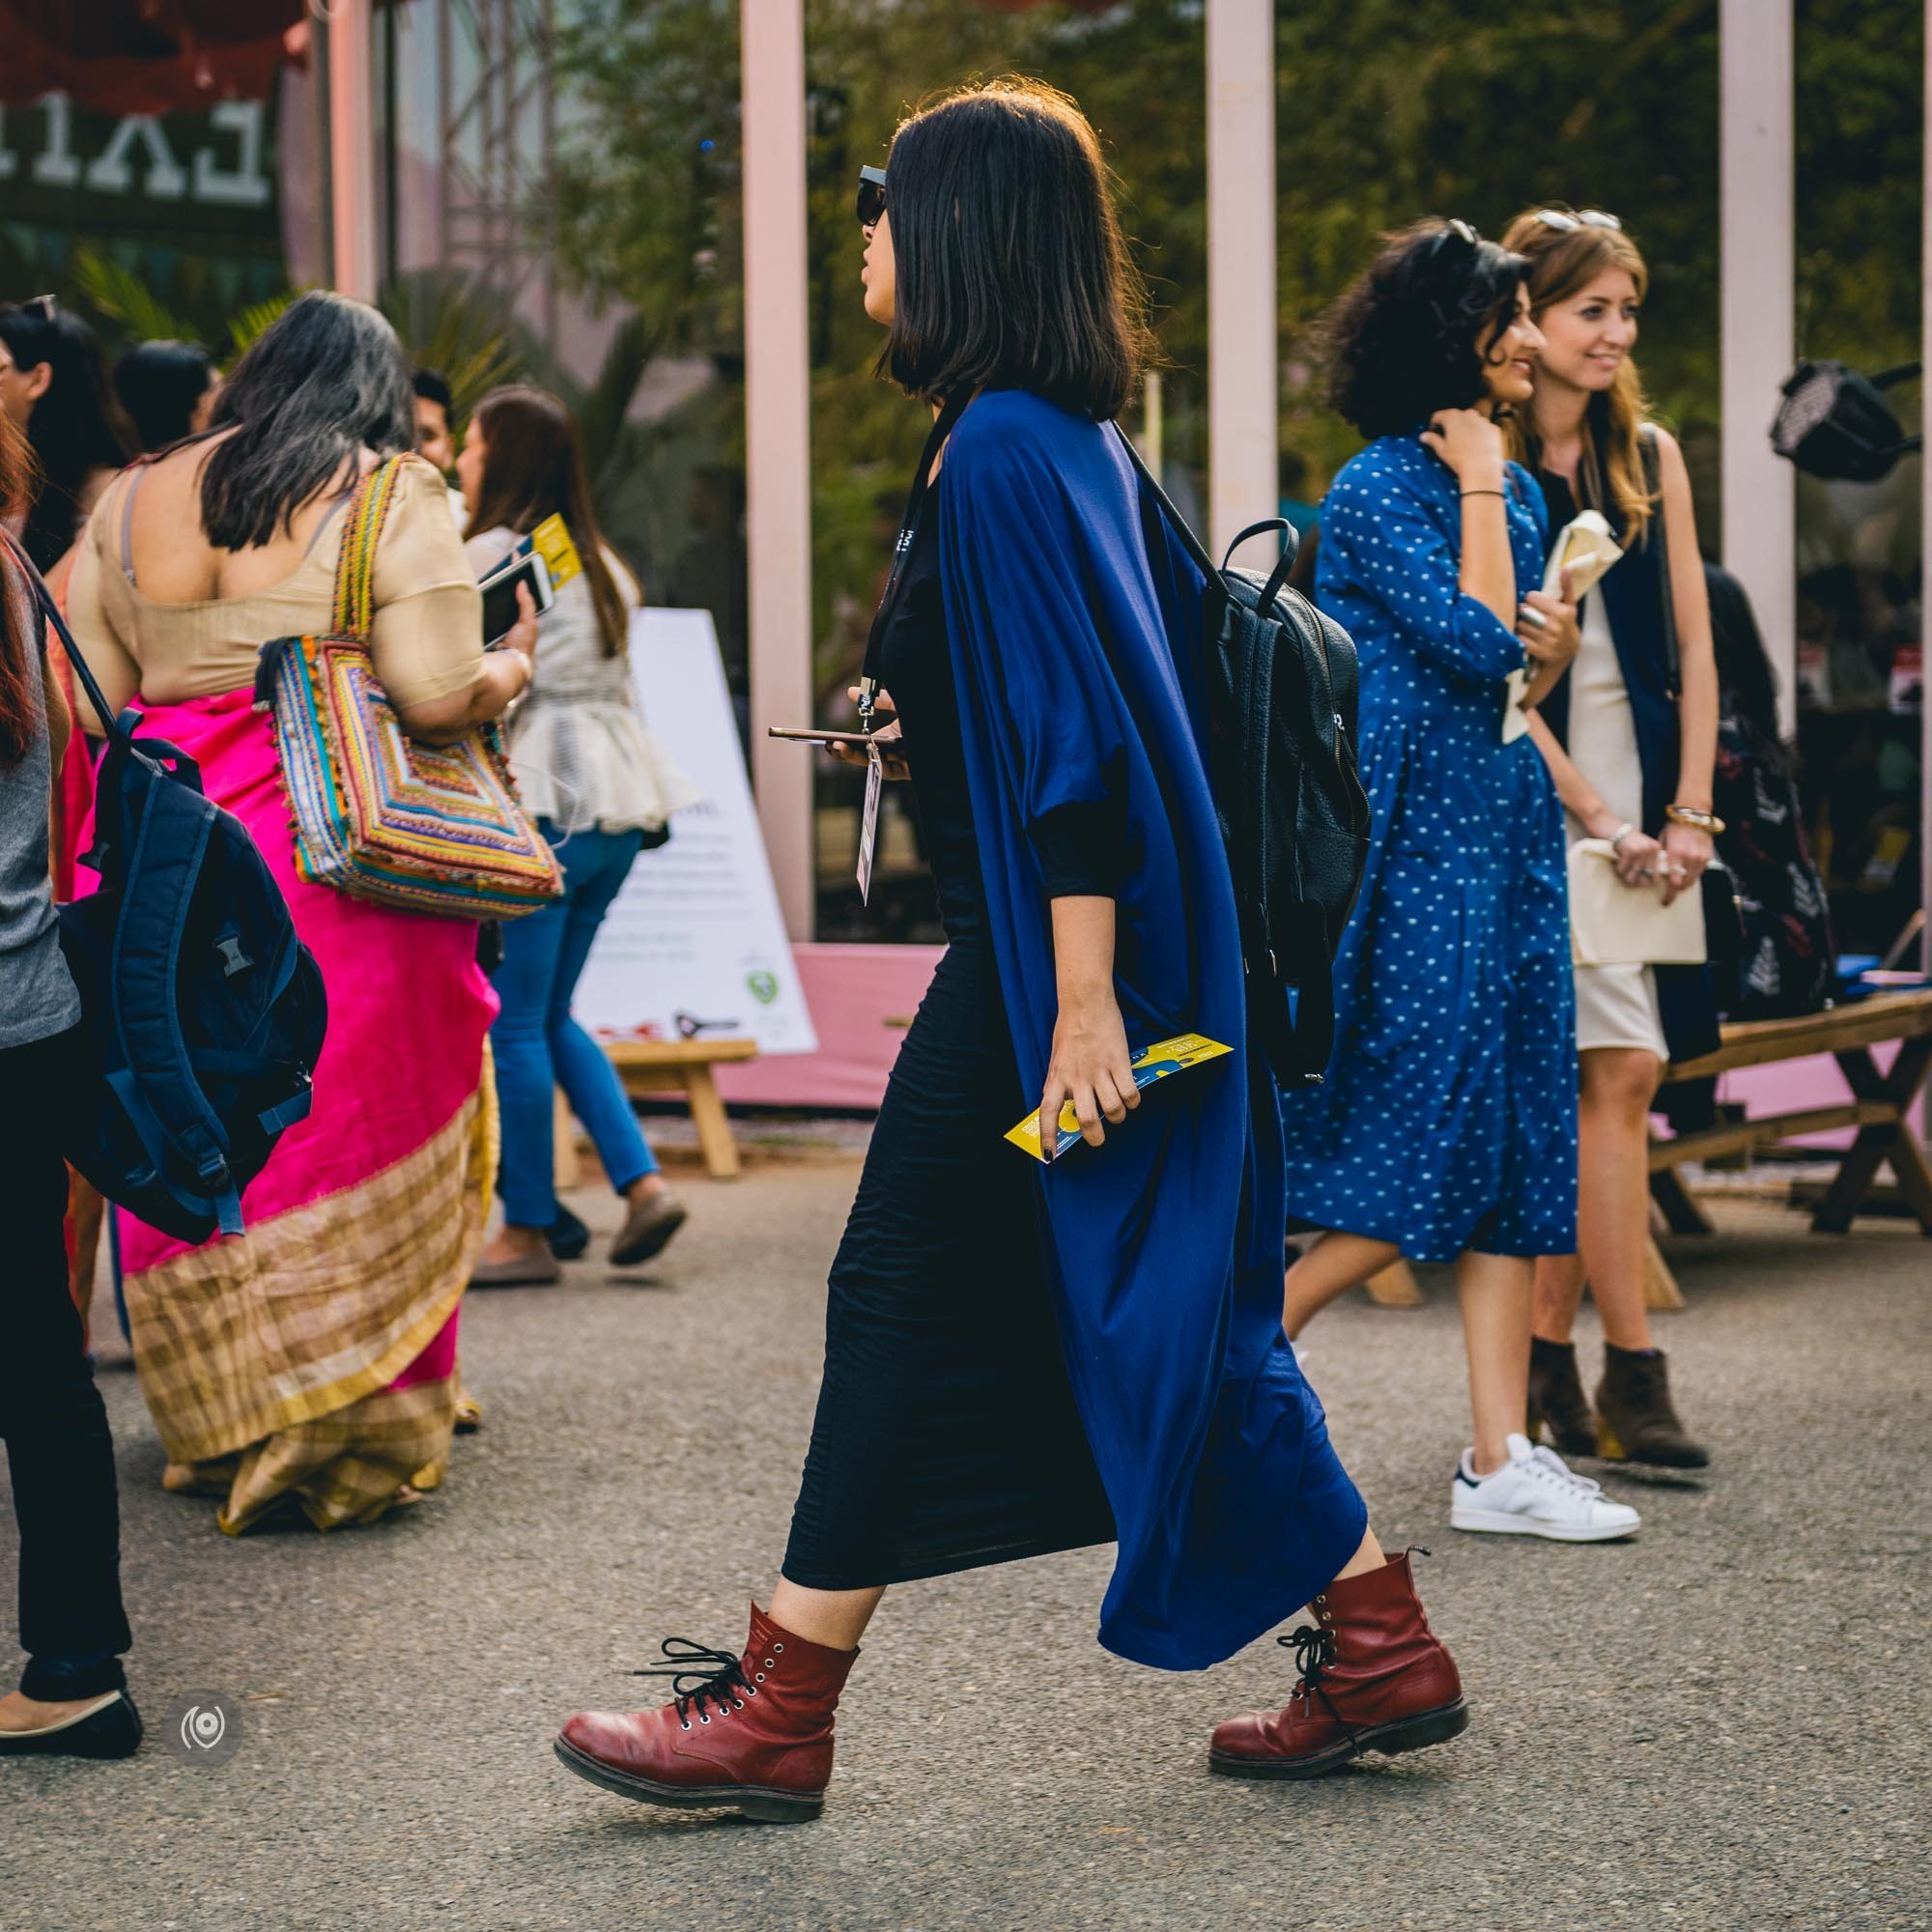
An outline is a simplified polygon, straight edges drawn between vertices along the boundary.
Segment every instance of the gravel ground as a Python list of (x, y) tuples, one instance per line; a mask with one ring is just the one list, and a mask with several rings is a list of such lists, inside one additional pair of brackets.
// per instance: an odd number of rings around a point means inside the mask
[[(1723, 1202), (1720, 1238), (1671, 1246), (1690, 1310), (1664, 1322), (1683, 1409), (1719, 1452), (1708, 1481), (1609, 1484), (1646, 1512), (1634, 1544), (1585, 1548), (1457, 1536), (1445, 1527), (1449, 1476), (1464, 1429), (1456, 1312), (1439, 1276), (1423, 1311), (1379, 1311), (1352, 1296), (1311, 1330), (1312, 1374), (1385, 1542), (1430, 1544), (1422, 1589), (1462, 1664), (1476, 1721), (1450, 1747), (1309, 1785), (1252, 1785), (1205, 1776), (1206, 1732), (1220, 1716), (1286, 1696), (1288, 1657), (1265, 1643), (1198, 1677), (1137, 1671), (1091, 1641), (1108, 1553), (1094, 1549), (903, 1588), (887, 1601), (840, 1714), (840, 1761), (824, 1819), (791, 1830), (630, 1805), (562, 1773), (548, 1747), (570, 1709), (645, 1701), (629, 1676), (669, 1633), (733, 1647), (781, 1550), (819, 1372), (823, 1274), (857, 1171), (848, 1151), (770, 1153), (729, 1187), (683, 1176), (694, 1220), (663, 1262), (628, 1279), (584, 1263), (561, 1289), (478, 1294), (465, 1310), (465, 1369), (489, 1416), (427, 1505), (372, 1530), (222, 1539), (208, 1504), (160, 1492), (161, 1455), (127, 1368), (101, 1370), (119, 1447), (135, 1690), (151, 1721), (150, 1744), (127, 1764), (22, 1760), (0, 1775), (0, 1925), (5, 1931), (447, 1928), (1090, 1928), (1283, 1926), (1309, 1932), (1926, 1926), (1927, 1675), (1908, 1647), (1925, 1636), (1928, 1247), (1898, 1224), (1866, 1223), (1853, 1241), (1817, 1239), (1774, 1207)], [(172, 1698), (189, 1689), (239, 1697), (245, 1732), (231, 1764), (199, 1770), (159, 1749), (152, 1732)]]

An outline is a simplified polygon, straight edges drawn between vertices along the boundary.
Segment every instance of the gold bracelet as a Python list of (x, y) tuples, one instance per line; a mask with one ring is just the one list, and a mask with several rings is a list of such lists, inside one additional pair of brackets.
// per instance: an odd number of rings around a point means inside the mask
[(1712, 812), (1672, 804), (1666, 807), (1665, 816), (1668, 821), (1702, 831), (1714, 838), (1722, 835), (1727, 828), (1725, 822)]

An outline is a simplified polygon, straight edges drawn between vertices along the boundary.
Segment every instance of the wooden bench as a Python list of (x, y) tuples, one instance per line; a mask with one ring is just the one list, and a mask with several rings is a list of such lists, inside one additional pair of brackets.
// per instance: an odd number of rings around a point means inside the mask
[[(1832, 1130), (1857, 1128), (1853, 1145), (1839, 1152), (1818, 1149), (1820, 1160), (1835, 1159), (1838, 1166), (1812, 1217), (1814, 1233), (1844, 1234), (1866, 1202), (1881, 1166), (1889, 1166), (1902, 1198), (1926, 1235), (1932, 1235), (1932, 1173), (1909, 1116), (1932, 1068), (1932, 988), (1870, 996), (1819, 1014), (1726, 1025), (1717, 1052), (1668, 1067), (1665, 1084), (1700, 1079), (1747, 1067), (1831, 1053), (1851, 1089), (1851, 1100), (1717, 1124), (1692, 1133), (1651, 1140), (1651, 1192), (1672, 1233), (1709, 1235), (1713, 1225), (1684, 1184), (1677, 1168), (1684, 1162), (1718, 1159)], [(1681, 1308), (1683, 1295), (1654, 1240), (1647, 1264), (1647, 1296), (1653, 1307)], [(1879, 1072), (1871, 1049), (1889, 1040), (1900, 1044), (1889, 1073)]]
[(734, 1179), (741, 1173), (735, 1139), (713, 1075), (714, 1065), (750, 1061), (757, 1056), (756, 1041), (744, 1038), (708, 1038), (701, 1036), (691, 1039), (605, 1041), (605, 1050), (618, 1071), (628, 1094), (684, 1093), (708, 1174), (716, 1179)]
[[(1831, 1053), (1852, 1090), (1852, 1100), (1734, 1122), (1672, 1138), (1652, 1137), (1649, 1159), (1652, 1195), (1673, 1234), (1709, 1235), (1714, 1228), (1677, 1172), (1682, 1163), (1721, 1158), (1835, 1129), (1857, 1128), (1854, 1144), (1841, 1152), (1816, 1150), (1819, 1160), (1837, 1159), (1837, 1169), (1812, 1217), (1813, 1232), (1844, 1234), (1869, 1196), (1880, 1166), (1890, 1166), (1901, 1197), (1927, 1235), (1932, 1235), (1932, 1171), (1908, 1117), (1932, 1066), (1932, 988), (1871, 996), (1818, 1014), (1726, 1025), (1717, 1052), (1666, 1068), (1665, 1084), (1694, 1080), (1751, 1066)], [(1415, 1306), (1424, 1300), (1406, 1262), (1398, 1262), (1367, 1284), (1374, 1300), (1384, 1306)], [(1646, 1302), (1653, 1309), (1678, 1309), (1686, 1305), (1673, 1274), (1654, 1238), (1646, 1257)], [(1895, 1039), (1900, 1047), (1889, 1073), (1878, 1071), (1872, 1047)]]

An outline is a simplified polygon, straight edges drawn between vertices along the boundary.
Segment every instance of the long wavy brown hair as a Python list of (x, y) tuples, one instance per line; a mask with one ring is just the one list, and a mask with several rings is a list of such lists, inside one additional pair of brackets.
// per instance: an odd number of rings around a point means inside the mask
[(553, 515), (560, 515), (578, 550), (591, 596), (606, 657), (615, 657), (623, 651), (627, 631), (626, 609), (593, 511), (581, 439), (574, 416), (559, 397), (533, 385), (511, 385), (492, 391), (477, 404), (472, 417), (483, 428), (485, 452), (479, 501), (469, 506), (468, 536), (502, 526), (526, 535)]
[[(1577, 472), (1577, 494), (1582, 506), (1613, 514), (1629, 542), (1643, 542), (1656, 502), (1644, 477), (1639, 432), (1651, 416), (1636, 363), (1626, 355), (1609, 389), (1591, 396), (1582, 426), (1582, 454)], [(1632, 276), (1640, 301), (1648, 290), (1648, 270), (1637, 247), (1622, 230), (1584, 224), (1565, 230), (1539, 220), (1537, 211), (1525, 211), (1509, 224), (1501, 244), (1530, 262), (1528, 288), (1532, 316), (1540, 322), (1546, 309), (1574, 297), (1607, 270), (1622, 270)], [(1505, 428), (1512, 456), (1537, 474), (1541, 452), (1532, 408), (1512, 414)], [(1575, 213), (1556, 205), (1544, 205), (1560, 213)]]
[[(44, 724), (35, 677), (30, 673), (28, 627), (33, 599), (19, 594), (27, 589), (10, 546), (0, 542), (0, 765), (17, 764)], [(0, 521), (19, 516), (32, 498), (33, 458), (24, 437), (4, 411), (0, 411)]]

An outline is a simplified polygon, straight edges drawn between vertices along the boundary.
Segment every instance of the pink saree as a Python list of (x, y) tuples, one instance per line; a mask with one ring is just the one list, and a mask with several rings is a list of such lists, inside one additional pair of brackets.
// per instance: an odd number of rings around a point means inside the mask
[(135, 1365), (168, 1458), (166, 1488), (221, 1496), (220, 1528), (239, 1535), (278, 1504), (295, 1503), (319, 1529), (368, 1521), (440, 1482), (457, 1410), (457, 1308), (483, 1240), (497, 1157), (494, 1091), (487, 1065), (487, 1031), (497, 1003), (475, 960), (476, 926), (361, 903), (299, 880), (270, 722), (242, 691), (146, 710), (142, 735), (171, 741), (200, 764), (205, 791), (247, 825), (287, 896), (298, 931), (319, 960), (328, 995), (328, 1026), (309, 1118), (290, 1128), (243, 1198), (246, 1234), (191, 1247), (121, 1214), (121, 1250)]

